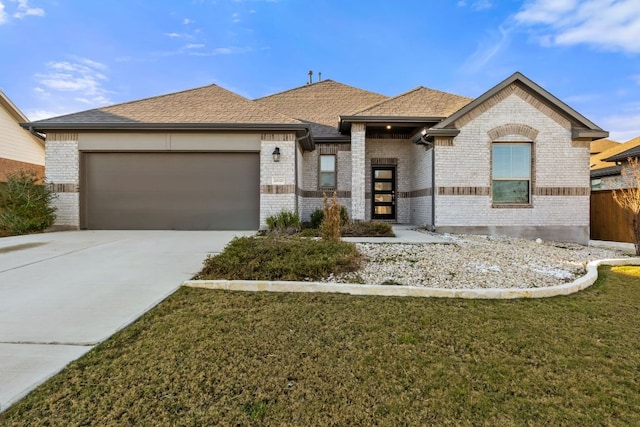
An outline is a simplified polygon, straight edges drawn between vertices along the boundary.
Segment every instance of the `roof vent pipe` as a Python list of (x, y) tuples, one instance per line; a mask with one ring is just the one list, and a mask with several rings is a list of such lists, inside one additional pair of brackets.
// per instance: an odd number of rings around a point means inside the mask
[(320, 72), (318, 72), (318, 80), (319, 82), (322, 81), (322, 73)]
[(307, 84), (312, 84), (313, 72), (311, 69), (308, 73), (309, 77), (309, 80)]

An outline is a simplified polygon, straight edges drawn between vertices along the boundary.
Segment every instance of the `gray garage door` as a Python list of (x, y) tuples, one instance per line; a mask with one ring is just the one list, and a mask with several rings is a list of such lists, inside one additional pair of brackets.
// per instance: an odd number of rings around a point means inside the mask
[(90, 229), (164, 229), (187, 230), (250, 230), (259, 228), (259, 153), (180, 153), (84, 153), (82, 160), (82, 227)]

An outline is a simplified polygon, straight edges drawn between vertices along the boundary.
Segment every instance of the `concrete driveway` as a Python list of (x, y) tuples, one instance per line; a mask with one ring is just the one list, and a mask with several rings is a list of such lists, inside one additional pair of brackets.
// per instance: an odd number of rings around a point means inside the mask
[(72, 231), (5, 238), (0, 239), (0, 413), (68, 364), (90, 350), (95, 345), (130, 323), (174, 291), (186, 280), (199, 270), (207, 254), (220, 252), (234, 236), (253, 234), (255, 232), (206, 231)]

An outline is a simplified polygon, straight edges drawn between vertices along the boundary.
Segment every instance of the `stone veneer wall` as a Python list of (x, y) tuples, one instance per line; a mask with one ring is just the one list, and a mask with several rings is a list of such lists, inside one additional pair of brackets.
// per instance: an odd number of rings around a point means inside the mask
[(51, 185), (56, 196), (54, 203), (57, 210), (54, 228), (63, 229), (79, 229), (79, 166), (78, 135), (74, 133), (49, 133), (46, 140), (45, 151), (45, 181)]
[[(296, 207), (296, 180), (295, 159), (297, 154), (295, 133), (269, 133), (261, 135), (260, 166), (260, 229), (266, 229), (266, 217), (280, 213), (282, 210), (295, 211)], [(279, 147), (281, 155), (279, 162), (274, 162), (272, 154), (276, 147)]]
[[(472, 232), (511, 235), (586, 243), (589, 238), (589, 154), (588, 143), (571, 140), (571, 124), (516, 85), (512, 85), (499, 93), (455, 124), (461, 132), (454, 140), (436, 139), (436, 231)], [(532, 204), (527, 206), (507, 207), (493, 207), (491, 199), (491, 142), (497, 138), (502, 141), (515, 141), (532, 140)]]

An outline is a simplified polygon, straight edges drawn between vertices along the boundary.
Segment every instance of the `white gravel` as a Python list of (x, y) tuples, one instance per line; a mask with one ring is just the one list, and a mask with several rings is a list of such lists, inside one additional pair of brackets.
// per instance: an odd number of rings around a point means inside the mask
[(552, 286), (572, 281), (586, 273), (585, 267), (587, 262), (598, 259), (618, 258), (630, 255), (617, 250), (590, 247), (574, 244), (486, 236), (445, 234), (436, 236), (447, 239), (449, 244), (356, 243), (364, 257), (363, 266), (359, 272), (329, 278), (328, 281), (343, 283), (388, 284), (460, 289), (483, 288), (530, 288)]

